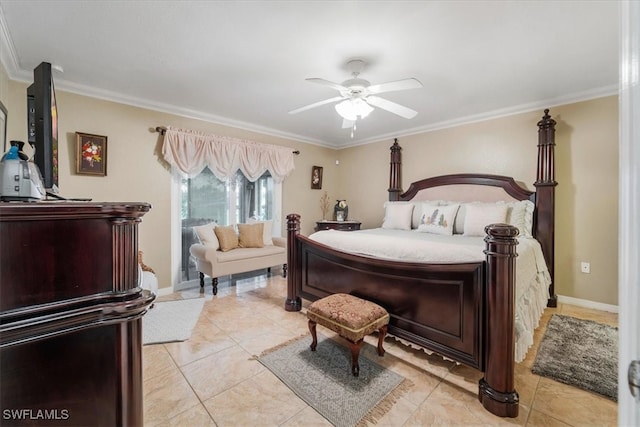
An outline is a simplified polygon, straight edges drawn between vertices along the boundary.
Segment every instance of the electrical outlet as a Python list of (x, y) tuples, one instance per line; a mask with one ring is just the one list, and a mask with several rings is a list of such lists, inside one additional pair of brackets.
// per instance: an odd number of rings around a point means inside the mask
[(586, 262), (581, 262), (581, 272), (584, 273), (589, 274), (590, 272), (590, 263)]

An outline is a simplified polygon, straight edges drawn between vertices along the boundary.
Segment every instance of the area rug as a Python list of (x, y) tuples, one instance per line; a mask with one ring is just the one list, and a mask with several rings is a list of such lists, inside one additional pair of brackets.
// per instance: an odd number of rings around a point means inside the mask
[(153, 344), (169, 342), (184, 341), (189, 339), (200, 315), (205, 301), (203, 298), (189, 299), (154, 303), (153, 307), (149, 309), (142, 319), (143, 344)]
[(592, 321), (554, 314), (550, 320), (540, 346), (532, 369), (533, 373), (593, 392), (617, 401), (618, 349), (618, 332), (617, 328)]
[[(363, 347), (359, 360), (360, 370), (358, 378), (353, 376), (351, 370), (351, 355), (347, 347), (318, 334), (318, 344), (315, 352), (310, 351), (311, 335), (300, 337), (265, 352), (257, 359), (273, 373), (298, 396), (335, 426), (342, 427), (364, 425), (367, 421), (375, 422), (388, 412), (397, 399), (413, 385), (410, 381), (363, 356), (367, 343)], [(383, 357), (393, 357), (388, 354)]]

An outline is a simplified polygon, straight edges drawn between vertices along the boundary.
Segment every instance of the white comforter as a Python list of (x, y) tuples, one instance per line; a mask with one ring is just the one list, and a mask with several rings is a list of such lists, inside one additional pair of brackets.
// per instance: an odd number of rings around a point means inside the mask
[[(348, 232), (329, 230), (316, 232), (308, 237), (313, 240), (344, 252), (405, 262), (448, 263), (480, 262), (486, 260), (483, 251), (486, 247), (483, 237), (471, 237), (459, 235), (446, 236), (419, 232), (415, 230), (391, 230), (379, 228)], [(548, 287), (551, 282), (539, 242), (534, 239), (520, 237), (518, 240), (516, 264), (516, 352), (515, 359), (517, 363), (523, 360), (529, 347), (533, 342), (533, 334), (546, 305), (549, 296)]]

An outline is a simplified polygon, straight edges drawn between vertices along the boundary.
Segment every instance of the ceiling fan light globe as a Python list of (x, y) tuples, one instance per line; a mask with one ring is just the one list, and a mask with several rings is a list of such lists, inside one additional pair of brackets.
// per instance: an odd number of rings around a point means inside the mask
[(356, 98), (354, 99), (344, 100), (344, 101), (336, 105), (335, 108), (339, 115), (345, 119), (352, 121), (354, 121), (358, 118), (362, 119), (368, 116), (374, 109), (366, 102), (360, 98)]
[(354, 99), (353, 102), (355, 111), (357, 116), (358, 116), (362, 119), (368, 116), (374, 109), (373, 107), (372, 107), (366, 102), (362, 99)]
[(357, 113), (351, 100), (345, 100), (335, 105), (335, 108), (338, 114), (343, 118), (347, 120), (353, 121), (357, 120)]

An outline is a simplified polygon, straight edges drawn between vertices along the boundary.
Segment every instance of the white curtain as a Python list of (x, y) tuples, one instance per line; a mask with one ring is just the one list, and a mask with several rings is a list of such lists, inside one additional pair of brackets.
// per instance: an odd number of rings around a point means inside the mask
[(165, 133), (162, 151), (165, 160), (174, 166), (184, 174), (193, 177), (199, 174), (206, 166), (221, 180), (234, 176), (238, 169), (252, 182), (256, 180), (268, 170), (276, 182), (282, 182), (294, 168), (293, 153), (291, 148), (281, 146), (259, 143), (252, 141), (217, 135), (210, 135), (194, 131), (168, 127)]

